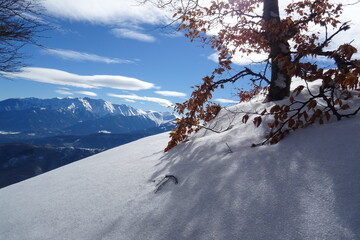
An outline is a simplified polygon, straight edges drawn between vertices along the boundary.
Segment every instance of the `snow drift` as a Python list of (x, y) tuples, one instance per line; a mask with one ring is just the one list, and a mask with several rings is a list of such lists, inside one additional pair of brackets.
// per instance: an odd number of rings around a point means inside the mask
[[(167, 133), (149, 137), (112, 149), (25, 181), (0, 190), (0, 235), (2, 239), (152, 239), (156, 240), (167, 239), (240, 239), (245, 240), (288, 239), (311, 240), (317, 239), (336, 240), (360, 239), (360, 130), (360, 116), (337, 122), (332, 122), (321, 126), (317, 125), (296, 131), (277, 144), (251, 148), (250, 144), (260, 142), (267, 129), (263, 127), (256, 128), (251, 124), (241, 124), (241, 114), (235, 114), (241, 110), (261, 108), (261, 100), (256, 100), (223, 110), (209, 126), (221, 130), (233, 125), (231, 129), (218, 134), (204, 129), (167, 153), (162, 152), (169, 138)], [(158, 185), (167, 174), (175, 175), (179, 182), (168, 181), (156, 192)]]

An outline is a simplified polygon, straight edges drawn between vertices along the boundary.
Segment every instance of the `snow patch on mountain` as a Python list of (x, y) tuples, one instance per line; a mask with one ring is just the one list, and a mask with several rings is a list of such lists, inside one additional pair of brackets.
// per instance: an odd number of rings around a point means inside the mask
[(169, 112), (164, 112), (162, 113), (154, 111), (147, 111), (146, 114), (150, 119), (157, 123), (158, 126), (160, 126), (160, 125), (174, 120), (175, 119), (175, 115)]
[[(75, 108), (75, 104), (73, 103), (71, 103), (71, 105), (67, 107), (67, 111), (68, 110), (72, 112), (74, 112), (76, 107)], [(45, 108), (40, 108), (43, 110), (45, 110)]]
[(115, 109), (111, 102), (105, 101), (104, 104), (104, 109), (109, 112), (112, 113), (114, 113)]
[(20, 134), (20, 132), (12, 132), (0, 131), (0, 135), (13, 135)]
[(86, 110), (90, 112), (93, 110), (91, 105), (90, 104), (86, 99), (81, 98), (77, 99), (82, 103)]

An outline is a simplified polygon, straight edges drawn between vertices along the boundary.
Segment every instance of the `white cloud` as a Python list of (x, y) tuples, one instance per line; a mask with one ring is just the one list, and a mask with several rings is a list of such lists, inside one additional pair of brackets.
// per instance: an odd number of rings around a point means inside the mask
[(80, 94), (94, 97), (98, 95), (94, 92), (86, 91), (77, 91), (76, 93)]
[(99, 56), (98, 55), (81, 52), (69, 50), (61, 49), (47, 49), (42, 51), (46, 52), (45, 53), (57, 56), (66, 59), (85, 61), (102, 62), (105, 63), (134, 63), (133, 61), (115, 58), (111, 58)]
[(73, 93), (62, 89), (59, 89), (55, 91), (57, 93), (63, 95), (68, 95), (66, 96), (73, 95)]
[(215, 101), (226, 104), (227, 103), (236, 104), (240, 102), (238, 101), (237, 101), (226, 99), (219, 98), (215, 99)]
[(155, 91), (155, 93), (163, 96), (179, 97), (185, 97), (186, 95), (185, 93), (173, 91)]
[(169, 107), (173, 105), (169, 100), (165, 99), (152, 97), (148, 97), (144, 96), (144, 97), (136, 95), (121, 95), (109, 93), (108, 96), (115, 97), (123, 99), (125, 99), (125, 101), (129, 101), (130, 100), (134, 101), (136, 100), (145, 101), (158, 103), (160, 105), (165, 107)]
[(165, 22), (167, 18), (166, 13), (158, 8), (153, 4), (149, 3), (141, 4), (140, 1), (134, 0), (43, 0), (43, 5), (51, 15), (62, 18), (79, 21), (87, 21), (93, 23), (115, 25), (113, 24), (132, 23), (139, 24), (143, 23), (150, 24), (156, 24)]
[(0, 72), (2, 74), (10, 78), (20, 78), (40, 82), (60, 85), (65, 86), (69, 86), (83, 88), (97, 88), (106, 87), (115, 89), (130, 90), (138, 90), (154, 88), (156, 86), (151, 83), (139, 80), (139, 79), (122, 76), (114, 75), (93, 75), (89, 76), (83, 75), (79, 75), (55, 69), (42, 68), (30, 67), (22, 68), (20, 72), (10, 73)]
[(136, 31), (128, 29), (122, 28), (116, 28), (111, 30), (111, 34), (112, 32), (116, 37), (121, 38), (127, 38), (145, 42), (153, 42), (156, 40), (153, 36)]
[[(251, 64), (264, 62), (268, 57), (268, 55), (264, 53), (263, 54), (253, 53), (247, 55), (240, 53), (235, 53), (233, 56), (232, 62), (235, 64), (240, 65), (247, 65)], [(218, 63), (218, 53), (214, 53), (209, 56), (208, 55), (208, 59)]]
[[(48, 13), (54, 16), (67, 19), (79, 21), (88, 21), (94, 23), (106, 24), (119, 26), (123, 25), (132, 25), (136, 26), (140, 24), (156, 24), (168, 22), (169, 18), (172, 14), (158, 8), (153, 4), (149, 2), (144, 4), (137, 0), (43, 0), (42, 2)], [(351, 20), (352, 24), (352, 28), (344, 34), (333, 40), (337, 43), (349, 42), (353, 40), (356, 47), (360, 48), (360, 30), (355, 26), (359, 26), (360, 22), (360, 18), (358, 18), (358, 13), (360, 10), (360, 4), (347, 6), (340, 20), (347, 21)], [(286, 0), (279, 0), (280, 9), (282, 10), (281, 16), (284, 17), (284, 13), (283, 9), (292, 1)], [(356, 2), (358, 0), (339, 1), (341, 0), (333, 0), (330, 2), (347, 4)], [(200, 1), (202, 5), (206, 5), (211, 1), (207, 0)], [(216, 33), (219, 29), (215, 29), (208, 34)], [(261, 8), (258, 9), (259, 13), (261, 14)]]

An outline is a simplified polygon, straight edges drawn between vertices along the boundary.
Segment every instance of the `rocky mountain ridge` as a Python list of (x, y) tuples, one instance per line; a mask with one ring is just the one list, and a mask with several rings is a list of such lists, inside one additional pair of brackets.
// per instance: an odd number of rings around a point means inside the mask
[(112, 148), (145, 137), (173, 129), (175, 116), (169, 112), (143, 111), (124, 104), (114, 104), (100, 99), (82, 98), (69, 98), (62, 98), (42, 99), (34, 98), (8, 99), (0, 102), (0, 173), (2, 177), (0, 188), (23, 180), (78, 160), (107, 149)]
[(82, 98), (71, 98), (58, 98), (46, 99), (30, 98), (8, 99), (0, 102), (0, 132), (24, 132), (38, 134), (42, 136), (52, 135), (77, 134), (92, 134), (100, 132), (121, 133), (142, 130), (149, 128), (159, 127), (164, 124), (167, 124), (177, 117), (169, 112), (163, 112), (145, 111), (137, 109), (125, 104), (114, 104), (100, 99)]

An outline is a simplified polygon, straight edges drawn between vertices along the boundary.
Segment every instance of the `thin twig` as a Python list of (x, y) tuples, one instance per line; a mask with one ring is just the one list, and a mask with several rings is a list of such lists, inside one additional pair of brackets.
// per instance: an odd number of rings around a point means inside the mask
[(229, 153), (233, 153), (232, 149), (231, 149), (227, 143), (225, 143), (229, 150)]

